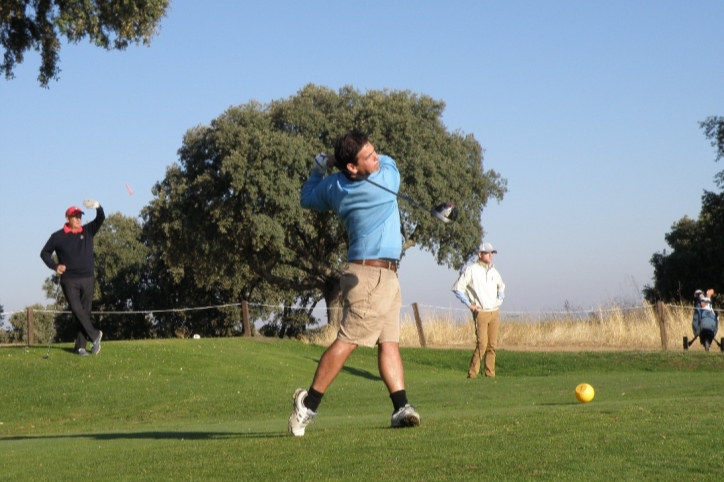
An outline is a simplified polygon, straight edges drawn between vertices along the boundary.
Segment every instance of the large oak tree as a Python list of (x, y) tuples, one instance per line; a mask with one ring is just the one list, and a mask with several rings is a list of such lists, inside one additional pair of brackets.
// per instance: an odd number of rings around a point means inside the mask
[[(154, 198), (143, 213), (146, 238), (172, 284), (191, 284), (198, 293), (213, 293), (228, 301), (248, 300), (261, 306), (293, 305), (309, 311), (323, 298), (328, 308), (328, 320), (335, 325), (339, 320), (339, 271), (346, 259), (347, 243), (345, 230), (334, 214), (306, 211), (299, 206), (299, 194), (317, 152), (330, 152), (334, 137), (354, 127), (367, 132), (378, 151), (396, 159), (401, 175), (401, 191), (421, 205), (432, 206), (450, 200), (461, 210), (457, 224), (442, 224), (425, 211), (401, 203), (405, 250), (415, 245), (431, 253), (438, 263), (459, 269), (474, 252), (482, 236), (481, 213), (491, 198), (502, 200), (507, 183), (497, 172), (483, 169), (483, 149), (472, 135), (448, 131), (442, 121), (444, 102), (406, 91), (373, 90), (362, 93), (349, 86), (336, 91), (309, 84), (292, 97), (265, 104), (254, 102), (232, 107), (210, 123), (192, 128), (185, 134), (177, 163), (168, 168), (164, 179), (153, 187)], [(404, 257), (400, 269), (406, 269)]]

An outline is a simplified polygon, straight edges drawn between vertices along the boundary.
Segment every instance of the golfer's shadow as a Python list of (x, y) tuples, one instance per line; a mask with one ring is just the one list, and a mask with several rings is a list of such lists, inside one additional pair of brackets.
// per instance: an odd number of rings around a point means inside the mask
[(356, 369), (358, 368), (344, 366), (342, 370), (344, 372), (356, 376), (370, 380), (377, 381), (382, 380), (380, 376), (376, 374), (370, 372), (366, 370)]
[(108, 441), (111, 440), (128, 440), (132, 439), (153, 440), (216, 440), (240, 438), (285, 438), (289, 435), (285, 432), (177, 432), (165, 431), (157, 432), (152, 431), (148, 432), (110, 433), (96, 433), (64, 435), (32, 435), (8, 437), (1, 437), (0, 441), (23, 440), (62, 439), (83, 438)]
[[(342, 372), (355, 376), (374, 381), (379, 381), (383, 379), (377, 374), (364, 370), (345, 365), (342, 369)], [(318, 365), (320, 361), (320, 359), (309, 358), (313, 361)]]

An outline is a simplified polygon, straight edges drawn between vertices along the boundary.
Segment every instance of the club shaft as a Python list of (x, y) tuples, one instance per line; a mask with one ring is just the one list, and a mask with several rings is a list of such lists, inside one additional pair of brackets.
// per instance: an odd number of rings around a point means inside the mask
[(419, 204), (410, 198), (398, 192), (395, 192), (377, 183), (365, 178), (364, 180), (373, 185), (396, 196), (401, 199), (420, 209), (427, 211), (431, 211), (431, 209), (423, 206)]
[(60, 280), (62, 275), (59, 275), (56, 289), (54, 297), (54, 306), (53, 311), (51, 315), (51, 324), (50, 322), (51, 333), (49, 336), (48, 347), (46, 353), (45, 358), (49, 358), (49, 353), (52, 341), (55, 335), (55, 331), (54, 327), (55, 323), (55, 317), (57, 310), (57, 301), (61, 288)]

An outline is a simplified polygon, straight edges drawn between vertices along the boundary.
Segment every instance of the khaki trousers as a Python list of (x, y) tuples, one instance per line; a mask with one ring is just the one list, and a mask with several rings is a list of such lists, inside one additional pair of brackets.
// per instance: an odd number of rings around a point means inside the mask
[(397, 273), (388, 269), (349, 263), (346, 268), (340, 280), (343, 302), (343, 316), (337, 338), (344, 342), (362, 346), (372, 347), (379, 343), (393, 342), (399, 343), (400, 324), (401, 292)]
[(471, 359), (468, 374), (468, 378), (474, 378), (479, 374), (480, 370), (481, 361), (484, 355), (484, 375), (487, 377), (495, 377), (495, 370), (496, 350), (498, 341), (499, 323), (499, 312), (497, 311), (487, 312), (480, 311), (473, 313), (476, 335), (476, 348)]

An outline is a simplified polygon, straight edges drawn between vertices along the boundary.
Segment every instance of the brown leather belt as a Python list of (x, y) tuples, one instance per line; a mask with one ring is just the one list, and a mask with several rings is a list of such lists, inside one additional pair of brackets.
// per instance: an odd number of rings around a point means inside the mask
[(356, 264), (381, 268), (388, 269), (396, 273), (398, 268), (398, 264), (397, 262), (379, 259), (366, 259), (364, 260), (351, 260), (348, 262)]

